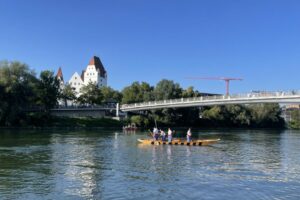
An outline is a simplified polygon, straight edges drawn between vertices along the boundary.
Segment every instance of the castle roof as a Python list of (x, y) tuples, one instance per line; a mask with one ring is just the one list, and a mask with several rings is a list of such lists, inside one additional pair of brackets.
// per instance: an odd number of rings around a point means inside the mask
[(59, 78), (61, 78), (59, 79), (63, 81), (63, 75), (61, 67), (59, 67), (56, 77)]
[(107, 76), (106, 75), (106, 71), (99, 57), (95, 56), (93, 56), (90, 61), (89, 64), (90, 65), (94, 65), (97, 71), (98, 70), (100, 72), (100, 76), (103, 77)]

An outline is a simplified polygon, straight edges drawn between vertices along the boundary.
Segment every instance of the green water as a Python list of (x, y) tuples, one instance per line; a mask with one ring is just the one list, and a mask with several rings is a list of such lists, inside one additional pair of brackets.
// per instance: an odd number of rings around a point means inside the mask
[(220, 143), (205, 147), (181, 146), (155, 146), (139, 145), (136, 138), (146, 138), (147, 132), (124, 133), (120, 130), (99, 130), (81, 131), (51, 130), (45, 131), (23, 130), (0, 130), (0, 199), (115, 199), (296, 199), (300, 199), (300, 132), (290, 130), (284, 131), (214, 130), (205, 130), (193, 131), (193, 138), (221, 138)]

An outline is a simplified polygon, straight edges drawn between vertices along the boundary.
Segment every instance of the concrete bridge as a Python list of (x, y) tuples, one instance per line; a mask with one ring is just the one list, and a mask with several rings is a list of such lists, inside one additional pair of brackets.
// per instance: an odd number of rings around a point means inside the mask
[(282, 103), (286, 104), (295, 103), (300, 103), (300, 91), (281, 91), (279, 92), (255, 92), (243, 94), (239, 94), (226, 96), (227, 95), (208, 96), (189, 98), (172, 99), (168, 100), (154, 101), (138, 103), (129, 104), (125, 104), (120, 106), (120, 110), (124, 112), (133, 111), (151, 110), (155, 109), (170, 108), (194, 107), (209, 106), (218, 105), (241, 104), (267, 103)]

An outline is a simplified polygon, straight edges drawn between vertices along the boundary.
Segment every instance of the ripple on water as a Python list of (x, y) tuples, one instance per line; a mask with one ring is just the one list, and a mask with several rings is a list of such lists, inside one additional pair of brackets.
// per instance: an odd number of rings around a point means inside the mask
[[(7, 146), (0, 146), (0, 198), (13, 199), (162, 199), (299, 199), (300, 181), (300, 174), (299, 170), (300, 162), (300, 134), (292, 132), (276, 133), (245, 131), (207, 133), (211, 138), (214, 134), (222, 138), (220, 143), (207, 147), (167, 146), (141, 146), (136, 144), (136, 139), (144, 135), (144, 133), (129, 134), (125, 135), (108, 132), (104, 134), (91, 131), (65, 133), (56, 133), (48, 136), (48, 142), (43, 139), (40, 143), (36, 139), (31, 143), (27, 135), (19, 136), (20, 140), (26, 138), (26, 143), (18, 142), (18, 145)], [(1, 141), (2, 145), (6, 141)]]

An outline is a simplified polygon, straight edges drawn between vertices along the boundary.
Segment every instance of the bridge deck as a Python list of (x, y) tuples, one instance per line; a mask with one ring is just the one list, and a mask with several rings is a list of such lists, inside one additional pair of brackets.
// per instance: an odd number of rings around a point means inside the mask
[(300, 91), (291, 91), (287, 92), (271, 92), (255, 93), (241, 94), (226, 96), (219, 95), (217, 96), (211, 96), (190, 98), (172, 99), (168, 100), (156, 101), (144, 102), (140, 103), (128, 104), (121, 105), (120, 110), (127, 112), (128, 111), (136, 111), (156, 109), (167, 108), (193, 107), (204, 106), (220, 105), (235, 104), (242, 104), (265, 103), (300, 103)]

